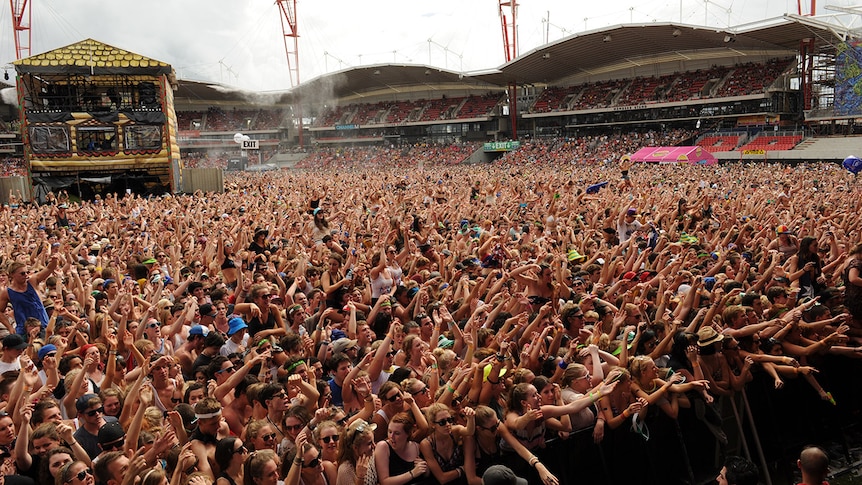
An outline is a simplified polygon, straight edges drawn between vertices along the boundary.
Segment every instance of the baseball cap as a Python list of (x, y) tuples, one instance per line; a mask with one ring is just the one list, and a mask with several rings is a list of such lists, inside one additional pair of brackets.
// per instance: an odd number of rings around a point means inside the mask
[(120, 440), (126, 436), (125, 430), (123, 428), (118, 422), (108, 422), (98, 429), (98, 442), (100, 445), (104, 445), (116, 442)]
[(38, 352), (37, 356), (39, 361), (43, 360), (45, 356), (52, 352), (56, 352), (57, 350), (56, 346), (52, 344), (47, 344), (43, 346), (42, 346)]
[(779, 234), (790, 234), (791, 232), (788, 226), (786, 225), (778, 225), (776, 229), (776, 233)]
[(208, 330), (206, 327), (199, 325), (195, 325), (190, 328), (188, 335), (191, 337), (192, 336), (198, 335), (205, 336), (208, 334)]
[(3, 349), (10, 349), (21, 350), (25, 349), (29, 346), (20, 335), (16, 334), (10, 334), (2, 338)]
[(637, 216), (638, 214), (637, 209), (635, 208), (629, 208), (626, 213), (627, 216)]
[(91, 393), (87, 393), (80, 397), (76, 401), (76, 408), (79, 413), (84, 411), (90, 406), (89, 401), (93, 399), (99, 399), (99, 395)]
[(637, 274), (633, 271), (629, 271), (624, 274), (622, 278), (624, 280), (632, 280), (636, 278), (637, 276)]
[(343, 352), (357, 345), (357, 340), (353, 339), (343, 338), (339, 338), (332, 343), (332, 348), (333, 354)]
[(527, 485), (528, 483), (526, 479), (517, 477), (511, 469), (503, 465), (493, 465), (486, 470), (482, 477), (482, 481), (483, 485)]
[(216, 314), (213, 304), (209, 303), (204, 303), (206, 304), (202, 304), (199, 308), (201, 317), (202, 316), (209, 316), (213, 317), (217, 315)]
[(158, 261), (154, 258), (148, 258), (141, 263), (144, 264), (156, 264), (157, 262)]

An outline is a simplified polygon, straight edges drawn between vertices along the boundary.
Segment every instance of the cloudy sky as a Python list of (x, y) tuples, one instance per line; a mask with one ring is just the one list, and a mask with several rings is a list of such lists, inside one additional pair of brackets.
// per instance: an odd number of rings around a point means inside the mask
[[(283, 90), (290, 87), (279, 13), (272, 0), (32, 0), (32, 55), (89, 38), (170, 63), (181, 79), (216, 82), (253, 91)], [(297, 0), (300, 50), (301, 81), (344, 68), (380, 63), (428, 64), (466, 72), (496, 67), (505, 61), (496, 0), (353, 0)], [(520, 0), (518, 15), (519, 52), (525, 53), (540, 45), (576, 33), (624, 23), (673, 22), (726, 28), (796, 12), (796, 0)], [(7, 2), (0, 12), (0, 60), (6, 65), (16, 57), (11, 32), (11, 15)], [(852, 5), (856, 0), (820, 0), (817, 13), (829, 13), (823, 5)]]

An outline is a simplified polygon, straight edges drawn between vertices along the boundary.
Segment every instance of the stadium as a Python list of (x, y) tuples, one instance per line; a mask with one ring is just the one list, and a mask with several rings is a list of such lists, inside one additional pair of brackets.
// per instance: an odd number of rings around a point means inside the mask
[[(575, 35), (533, 50), (501, 66), (468, 75), (431, 66), (379, 64), (341, 70), (307, 81), (277, 101), (287, 106), (281, 111), (248, 106), (227, 95), (206, 97), (205, 86), (181, 84), (177, 97), (180, 130), (190, 130), (181, 147), (212, 144), (221, 135), (225, 152), (207, 161), (223, 165), (228, 154), (238, 152), (231, 138), (239, 129), (268, 148), (282, 147), (276, 154), (263, 150), (262, 163), (303, 167), (326, 162), (340, 147), (410, 147), (416, 145), (460, 145), (445, 163), (488, 162), (511, 150), (511, 145), (483, 146), (487, 142), (515, 140), (525, 143), (597, 135), (653, 132), (672, 135), (669, 144), (701, 146), (721, 160), (841, 161), (858, 145), (853, 80), (846, 76), (855, 53), (852, 40), (827, 23), (804, 17), (789, 16), (776, 23), (724, 30), (669, 23), (622, 25)], [(299, 105), (310, 124), (303, 129), (303, 149), (312, 152), (307, 158), (285, 152), (299, 145), (297, 124), (287, 107)], [(593, 146), (574, 160), (613, 160), (626, 153), (618, 147)], [(212, 98), (212, 105), (204, 109), (184, 100)], [(642, 146), (623, 144), (633, 152)], [(198, 90), (184, 97), (183, 89)]]
[[(379, 63), (341, 69), (276, 92), (249, 92), (224, 84), (184, 79), (166, 62), (91, 38), (14, 61), (15, 80), (3, 86), (17, 95), (17, 105), (2, 105), (0, 201), (8, 202), (14, 188), (36, 187), (35, 199), (54, 191), (85, 200), (111, 192), (147, 194), (185, 193), (193, 196), (138, 198), (143, 205), (159, 206), (149, 224), (138, 208), (105, 216), (72, 211), (76, 224), (129, 226), (128, 234), (145, 234), (148, 257), (150, 232), (163, 244), (175, 235), (168, 221), (176, 214), (195, 223), (177, 229), (177, 238), (194, 247), (185, 254), (156, 254), (141, 260), (144, 272), (160, 258), (172, 258), (212, 275), (238, 269), (232, 263), (222, 266), (207, 248), (218, 238), (217, 252), (231, 246), (221, 239), (233, 231), (244, 247), (244, 232), (282, 243), (260, 252), (278, 253), (303, 237), (297, 231), (326, 216), (321, 210), (354, 211), (357, 224), (321, 229), (320, 242), (302, 243), (319, 250), (335, 238), (355, 239), (351, 254), (379, 252), (380, 261), (396, 249), (374, 247), (382, 195), (412, 191), (416, 206), (402, 206), (405, 229), (420, 234), (424, 223), (467, 243), (454, 254), (470, 255), (497, 203), (507, 206), (509, 233), (543, 233), (564, 225), (573, 242), (584, 239), (573, 221), (594, 231), (590, 258), (615, 286), (646, 284), (657, 275), (634, 270), (663, 263), (646, 258), (653, 235), (629, 241), (628, 271), (607, 265), (598, 248), (619, 246), (613, 225), (660, 213), (655, 205), (633, 199), (657, 196), (674, 208), (661, 231), (649, 222), (656, 240), (687, 251), (702, 269), (726, 258), (754, 261), (765, 285), (778, 288), (765, 241), (816, 229), (831, 237), (833, 220), (847, 234), (824, 251), (838, 262), (858, 237), (852, 184), (837, 164), (859, 150), (862, 132), (856, 122), (862, 115), (862, 49), (855, 30), (827, 17), (795, 15), (730, 28), (663, 22), (620, 24), (570, 35), (518, 55), (500, 1), (507, 60), (500, 66), (465, 72), (421, 64)], [(724, 453), (748, 456), (779, 483), (793, 483), (795, 459), (805, 439), (828, 444), (841, 472), (859, 469), (860, 420), (857, 363), (837, 354), (818, 362), (826, 390), (798, 379), (783, 390), (762, 379), (724, 401), (721, 414), (688, 411), (690, 434), (656, 427), (641, 459), (655, 463), (670, 455), (680, 483), (711, 483)], [(786, 214), (791, 194), (798, 207), (808, 203), (808, 193), (794, 192), (776, 180), (755, 180), (755, 176), (787, 164), (800, 170), (784, 170), (783, 178), (813, 191), (834, 182), (835, 192), (823, 191), (824, 202), (805, 213)], [(627, 176), (629, 162), (663, 164), (638, 173), (634, 197), (593, 177)], [(486, 258), (451, 258), (452, 270), (483, 266), (490, 281), (498, 253), (489, 251)], [(314, 182), (360, 188), (365, 196), (320, 195)], [(555, 438), (541, 458), (571, 464), (570, 448)], [(570, 266), (587, 258), (573, 247), (566, 249), (545, 241)], [(554, 279), (572, 284), (598, 274), (588, 266)], [(688, 256), (678, 263), (677, 289), (702, 282), (684, 271)], [(500, 179), (531, 189), (503, 199)], [(595, 474), (611, 476), (621, 468), (609, 454)], [(76, 248), (84, 253), (115, 247), (100, 238)], [(674, 164), (707, 165), (726, 164), (710, 173), (697, 167), (675, 173)], [(712, 225), (713, 207), (702, 190), (711, 194), (725, 229)], [(539, 260), (524, 243), (521, 270)], [(719, 288), (715, 305), (703, 300), (702, 314), (727, 303)], [(731, 265), (723, 274), (738, 271), (726, 283), (744, 283), (746, 273)], [(835, 292), (804, 303), (810, 307), (839, 299)], [(753, 306), (762, 286), (738, 296)], [(677, 187), (689, 187), (692, 205), (677, 196)], [(593, 436), (580, 433), (582, 449), (592, 448)], [(753, 210), (744, 198), (753, 193), (762, 200)], [(687, 314), (686, 300), (678, 295), (670, 300)], [(446, 218), (420, 220), (440, 208)], [(566, 368), (544, 359), (536, 367)], [(296, 268), (314, 267), (303, 254)], [(658, 441), (680, 447), (665, 454)], [(576, 214), (569, 200), (590, 208)], [(770, 215), (755, 221), (749, 209)], [(701, 344), (697, 334), (682, 349)], [(842, 196), (850, 202), (831, 213)], [(430, 255), (431, 243), (414, 248)], [(617, 351), (626, 348), (627, 326)], [(673, 176), (690, 179), (672, 187)], [(190, 264), (199, 249), (201, 262)], [(563, 474), (561, 484), (576, 480)], [(573, 312), (564, 318), (585, 319)]]
[[(177, 140), (181, 168), (306, 168), (333, 163), (361, 163), (379, 149), (400, 149), (404, 157), (419, 163), (481, 163), (499, 159), (517, 162), (525, 157), (517, 147), (552, 146), (560, 140), (580, 140), (578, 149), (560, 154), (567, 162), (615, 160), (649, 146), (699, 147), (719, 161), (841, 161), (858, 147), (858, 70), (862, 53), (852, 32), (825, 18), (789, 14), (780, 19), (726, 29), (671, 23), (625, 24), (575, 34), (524, 53), (495, 68), (465, 73), (425, 65), (374, 64), (327, 73), (280, 93), (254, 94), (222, 85), (177, 79), (172, 86)], [(29, 174), (56, 188), (85, 172), (92, 177), (124, 177), (125, 187), (136, 178), (158, 192), (169, 185), (151, 170), (97, 160), (73, 168), (42, 170), (27, 163), (19, 130), (18, 113), (7, 105), (2, 115), (5, 158), (4, 175)], [(233, 136), (241, 132), (254, 148), (241, 151)], [(435, 146), (424, 156), (417, 148)]]

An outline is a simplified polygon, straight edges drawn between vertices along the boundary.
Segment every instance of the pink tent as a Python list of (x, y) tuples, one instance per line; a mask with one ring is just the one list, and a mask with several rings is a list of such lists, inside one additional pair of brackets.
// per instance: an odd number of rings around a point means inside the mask
[(678, 147), (645, 147), (639, 150), (630, 157), (632, 161), (637, 162), (670, 163), (684, 163), (704, 165), (712, 165), (718, 162), (716, 158), (704, 148), (696, 146), (682, 146)]

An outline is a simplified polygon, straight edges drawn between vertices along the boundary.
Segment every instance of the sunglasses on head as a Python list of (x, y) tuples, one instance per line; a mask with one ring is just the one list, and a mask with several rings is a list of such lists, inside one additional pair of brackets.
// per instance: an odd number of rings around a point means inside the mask
[(333, 436), (329, 436), (321, 437), (321, 440), (325, 443), (338, 442), (340, 436), (336, 435), (331, 435)]
[(302, 468), (317, 468), (320, 463), (319, 455), (318, 457), (317, 457), (307, 464), (303, 463)]
[(350, 416), (346, 416), (336, 421), (336, 424), (343, 427), (347, 422), (349, 420)]
[(445, 418), (438, 421), (435, 421), (435, 425), (436, 424), (440, 426), (444, 426), (448, 424), (455, 424), (456, 420), (452, 417), (448, 417), (450, 418)]
[(99, 407), (99, 408), (84, 412), (87, 416), (92, 417), (96, 416), (98, 414), (102, 414), (104, 413), (104, 409), (103, 407)]
[(65, 482), (68, 483), (72, 481), (72, 480), (76, 478), (80, 481), (84, 481), (87, 476), (92, 476), (92, 469), (88, 468), (85, 469), (79, 472), (68, 480)]

